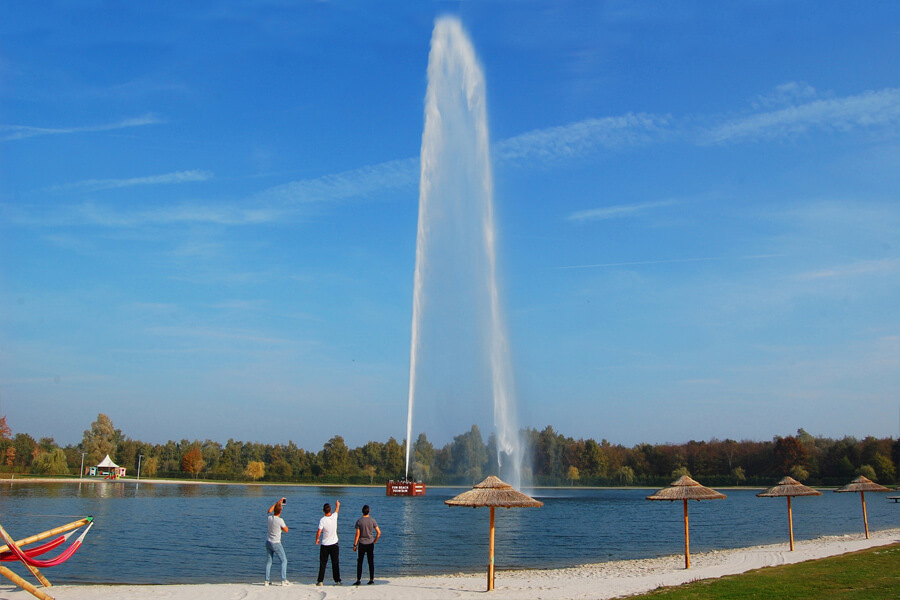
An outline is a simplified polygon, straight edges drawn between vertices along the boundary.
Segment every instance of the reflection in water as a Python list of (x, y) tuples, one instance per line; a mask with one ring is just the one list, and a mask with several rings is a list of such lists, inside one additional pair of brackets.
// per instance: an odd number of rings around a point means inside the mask
[[(376, 577), (483, 570), (488, 556), (489, 509), (449, 508), (442, 503), (461, 490), (430, 486), (427, 497), (384, 497), (384, 488), (157, 484), (141, 481), (139, 492), (133, 482), (18, 483), (1, 488), (0, 519), (13, 536), (24, 537), (91, 514), (96, 522), (84, 545), (70, 561), (52, 570), (54, 583), (256, 582), (263, 576), (266, 511), (277, 498), (288, 497), (284, 517), (291, 531), (283, 536), (290, 578), (299, 582), (314, 582), (318, 564), (318, 549), (312, 544), (323, 503), (341, 500), (339, 533), (345, 570), (356, 566), (352, 545), (355, 524), (363, 504), (368, 504), (383, 533), (375, 550)], [(497, 509), (496, 562), (500, 570), (524, 567), (548, 568), (618, 559), (676, 555), (682, 551), (683, 535), (680, 506), (643, 500), (647, 490), (540, 490), (535, 493), (545, 504), (544, 508)], [(691, 505), (691, 542), (696, 551), (784, 542), (784, 506), (755, 497), (755, 490), (727, 490), (728, 499)], [(863, 532), (858, 498), (842, 494), (827, 494), (794, 504), (795, 537), (800, 540), (827, 535)], [(900, 512), (895, 504), (880, 499), (868, 503), (870, 529), (900, 527)], [(114, 557), (115, 569), (107, 567)]]
[(415, 534), (419, 526), (416, 519), (417, 515), (414, 504), (419, 499), (411, 497), (398, 497), (394, 499), (400, 501), (402, 507), (400, 528), (398, 526), (398, 538), (400, 541), (400, 551), (399, 555), (400, 563), (403, 567), (415, 564), (416, 559), (419, 555), (420, 549), (417, 543), (418, 538)]

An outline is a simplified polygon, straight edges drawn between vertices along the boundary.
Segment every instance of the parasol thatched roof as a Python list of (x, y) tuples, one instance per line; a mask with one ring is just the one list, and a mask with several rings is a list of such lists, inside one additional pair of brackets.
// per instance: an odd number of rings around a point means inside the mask
[(710, 488), (703, 486), (691, 478), (685, 475), (674, 482), (668, 487), (660, 490), (654, 494), (645, 498), (649, 500), (666, 500), (670, 501), (683, 500), (692, 500), (725, 499), (725, 495)]
[(757, 494), (758, 497), (781, 497), (804, 496), (812, 496), (823, 495), (819, 491), (804, 485), (798, 481), (788, 476), (779, 481), (776, 485), (763, 492)]
[(507, 508), (518, 507), (540, 507), (544, 504), (516, 490), (510, 485), (504, 482), (495, 476), (490, 476), (470, 490), (444, 502), (450, 506), (485, 507), (503, 507)]
[(880, 485), (863, 476), (859, 476), (848, 484), (840, 488), (834, 490), (834, 492), (878, 492), (889, 491), (889, 488)]

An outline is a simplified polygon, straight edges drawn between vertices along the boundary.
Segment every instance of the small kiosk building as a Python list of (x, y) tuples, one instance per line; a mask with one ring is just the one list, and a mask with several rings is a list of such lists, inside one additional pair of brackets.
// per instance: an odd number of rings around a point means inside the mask
[(113, 462), (107, 454), (106, 456), (98, 465), (90, 467), (88, 475), (93, 477), (96, 476), (102, 476), (106, 478), (113, 479), (125, 476), (126, 468), (124, 467), (120, 467)]

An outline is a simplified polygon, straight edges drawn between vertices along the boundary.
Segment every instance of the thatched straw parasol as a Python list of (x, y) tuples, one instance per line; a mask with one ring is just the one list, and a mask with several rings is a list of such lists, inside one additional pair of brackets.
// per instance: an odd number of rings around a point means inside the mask
[(540, 507), (544, 504), (518, 491), (495, 476), (490, 476), (470, 490), (444, 502), (449, 506), (490, 507), (489, 561), (487, 579), (487, 591), (494, 590), (494, 561), (495, 539), (495, 507), (511, 508), (516, 507)]
[(789, 524), (790, 551), (794, 551), (793, 525), (791, 499), (796, 496), (816, 496), (823, 495), (819, 491), (807, 486), (788, 476), (779, 481), (776, 485), (761, 493), (757, 494), (758, 497), (786, 497), (788, 510)]
[(689, 534), (688, 500), (698, 500), (723, 499), (727, 496), (712, 489), (703, 486), (691, 478), (685, 475), (666, 487), (645, 499), (652, 500), (683, 501), (684, 511), (685, 551), (685, 568), (690, 569)]
[(865, 533), (865, 538), (869, 540), (869, 533), (864, 492), (882, 492), (889, 491), (889, 489), (874, 482), (864, 476), (859, 476), (848, 484), (833, 491), (838, 493), (845, 492), (859, 492), (861, 496)]

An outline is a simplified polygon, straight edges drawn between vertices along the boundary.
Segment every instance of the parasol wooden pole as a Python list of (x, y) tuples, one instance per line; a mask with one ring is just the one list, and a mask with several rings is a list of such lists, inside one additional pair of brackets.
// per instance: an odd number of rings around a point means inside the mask
[(789, 531), (790, 547), (790, 551), (794, 551), (793, 521), (792, 520), (792, 511), (791, 496), (787, 496), (787, 502), (789, 522)]
[(685, 541), (685, 569), (690, 569), (689, 533), (688, 505), (688, 499), (683, 499), (684, 507), (684, 519)]
[(495, 544), (495, 507), (491, 506), (490, 509), (490, 526), (489, 549), (489, 559), (487, 585), (487, 591), (492, 591), (494, 588), (494, 566)]
[(865, 538), (869, 540), (869, 530), (868, 526), (866, 506), (865, 502), (864, 491), (861, 491), (862, 511), (863, 511), (865, 534)]
[[(56, 535), (62, 533), (76, 529), (91, 522), (93, 518), (89, 517), (31, 536), (14, 542), (19, 547), (25, 546), (41, 540), (47, 539)], [(0, 547), (0, 552), (4, 552), (9, 550), (8, 546), (4, 545)]]
[(0, 574), (6, 577), (18, 586), (41, 600), (54, 600), (54, 598), (39, 589), (6, 567), (0, 566)]

